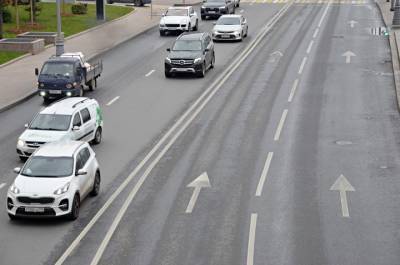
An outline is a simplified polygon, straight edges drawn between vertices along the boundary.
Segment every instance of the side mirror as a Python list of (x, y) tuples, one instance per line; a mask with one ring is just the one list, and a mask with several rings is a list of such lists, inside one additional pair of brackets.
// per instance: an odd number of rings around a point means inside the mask
[(80, 129), (80, 127), (78, 126), (73, 126), (72, 131), (79, 131)]
[(167, 48), (166, 51), (169, 52), (172, 50), (169, 48)]
[(38, 76), (39, 74), (39, 69), (37, 68), (35, 68), (35, 75)]
[(161, 16), (164, 17), (165, 17), (165, 13), (162, 13)]
[(88, 173), (84, 170), (83, 169), (79, 169), (77, 173), (76, 172), (76, 176), (85, 175)]
[(214, 22), (211, 23), (214, 25), (216, 25), (218, 23), (214, 21)]
[(27, 123), (23, 126), (26, 128), (30, 127), (29, 126), (29, 124)]
[(241, 23), (244, 25), (247, 24), (247, 20), (245, 20)]
[(208, 52), (211, 50), (208, 48), (207, 48), (203, 51)]
[(19, 174), (21, 172), (21, 168), (19, 167), (17, 167), (13, 169), (14, 173)]

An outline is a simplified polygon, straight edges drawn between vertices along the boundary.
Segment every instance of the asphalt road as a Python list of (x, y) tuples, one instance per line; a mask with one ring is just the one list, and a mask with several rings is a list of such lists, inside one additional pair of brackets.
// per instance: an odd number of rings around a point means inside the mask
[[(383, 26), (375, 4), (297, 4), (293, 5), (242, 3), (243, 14), (247, 16), (250, 26), (250, 37), (242, 43), (220, 43), (216, 44), (217, 66), (204, 79), (182, 78), (164, 80), (162, 61), (173, 38), (160, 38), (154, 29), (104, 55), (105, 72), (98, 90), (88, 94), (99, 100), (103, 106), (106, 125), (104, 141), (96, 150), (103, 172), (102, 195), (96, 200), (90, 199), (84, 203), (80, 219), (73, 223), (58, 221), (30, 221), (10, 222), (6, 214), (0, 215), (0, 264), (53, 264), (60, 260), (67, 264), (203, 265), (242, 264), (297, 264), (301, 265), (342, 264), (399, 264), (400, 195), (399, 158), (400, 127), (387, 37), (371, 35), (371, 28)], [(36, 98), (0, 115), (0, 124), (8, 124), (0, 130), (0, 183), (10, 184), (13, 178), (12, 167), (19, 165), (14, 149), (16, 140), (24, 124), (40, 106), (40, 99)], [(115, 191), (119, 193), (98, 219), (95, 215)], [(263, 38), (256, 37), (271, 18), (274, 23)], [(211, 22), (201, 23), (201, 30), (210, 30)], [(349, 182), (334, 186), (340, 175)], [(276, 13), (282, 8), (287, 8), (278, 21)], [(5, 199), (5, 187), (0, 192), (1, 199)], [(341, 193), (334, 188), (349, 189)], [(107, 106), (115, 97), (119, 98)]]

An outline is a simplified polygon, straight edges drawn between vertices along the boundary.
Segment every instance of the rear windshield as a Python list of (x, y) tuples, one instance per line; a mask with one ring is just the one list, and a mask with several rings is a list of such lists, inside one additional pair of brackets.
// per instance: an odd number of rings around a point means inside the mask
[(38, 114), (31, 123), (29, 129), (34, 130), (44, 130), (63, 131), (67, 131), (69, 128), (71, 119), (71, 115), (48, 114), (47, 114)]
[(222, 17), (218, 19), (217, 24), (218, 25), (240, 25), (240, 20), (239, 18), (231, 17)]
[(174, 45), (173, 48), (174, 51), (200, 51), (202, 48), (201, 41), (197, 40), (177, 40)]
[(43, 69), (42, 67), (41, 75), (46, 75), (54, 77), (63, 77), (67, 78), (73, 76), (74, 69), (74, 65), (73, 63), (63, 62), (49, 62), (44, 64)]
[(167, 16), (186, 16), (188, 15), (188, 11), (183, 9), (170, 9), (164, 14)]
[(44, 177), (53, 178), (71, 176), (73, 172), (73, 157), (52, 157), (36, 156), (32, 156), (26, 163), (22, 171), (21, 175), (29, 177)]

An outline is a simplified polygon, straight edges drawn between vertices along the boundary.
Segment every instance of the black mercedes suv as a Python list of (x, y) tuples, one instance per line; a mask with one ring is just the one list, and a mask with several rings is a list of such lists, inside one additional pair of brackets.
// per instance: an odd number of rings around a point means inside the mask
[(207, 18), (217, 18), (225, 14), (234, 14), (235, 12), (235, 0), (206, 0), (203, 4), (201, 8), (201, 19), (203, 20)]
[(204, 77), (207, 70), (214, 67), (215, 61), (214, 43), (209, 33), (182, 33), (175, 41), (171, 49), (170, 48), (166, 49), (169, 53), (165, 60), (165, 76), (168, 78), (178, 73), (191, 73), (195, 74), (199, 77)]

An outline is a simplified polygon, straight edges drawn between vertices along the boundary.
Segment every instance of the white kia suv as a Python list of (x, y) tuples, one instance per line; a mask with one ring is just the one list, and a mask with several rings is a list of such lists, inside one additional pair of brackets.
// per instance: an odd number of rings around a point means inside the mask
[(88, 143), (80, 141), (59, 141), (45, 144), (34, 152), (22, 168), (15, 168), (14, 170), (18, 175), (8, 191), (7, 198), (7, 209), (10, 219), (14, 219), (18, 217), (48, 217), (65, 216), (71, 220), (75, 220), (79, 215), (81, 201), (88, 195), (97, 196), (100, 189), (100, 169), (94, 152), (91, 148)]

